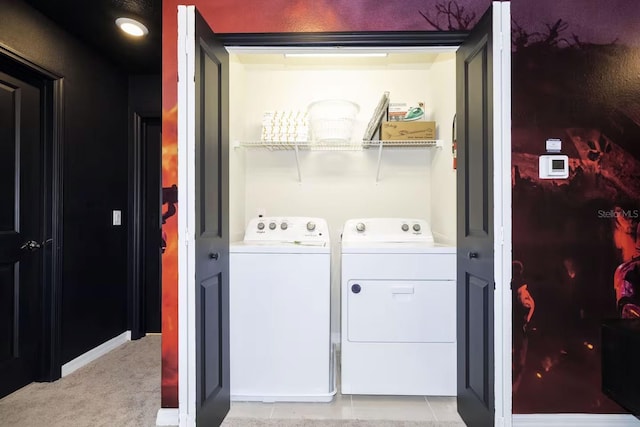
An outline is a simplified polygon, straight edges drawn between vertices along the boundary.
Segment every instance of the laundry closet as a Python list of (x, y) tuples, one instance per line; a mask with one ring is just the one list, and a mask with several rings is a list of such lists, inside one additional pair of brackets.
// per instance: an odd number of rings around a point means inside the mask
[[(277, 268), (261, 263), (271, 276), (258, 274), (254, 257), (239, 267), (233, 260), (247, 235), (258, 240), (272, 232), (292, 236), (297, 229), (314, 241), (291, 238), (281, 242), (294, 248), (288, 254), (301, 253), (304, 246), (324, 245), (322, 250), (303, 249), (306, 254), (323, 253), (329, 256), (326, 303), (309, 305), (309, 310), (325, 305), (328, 330), (322, 332), (327, 358), (332, 357), (329, 379), (322, 379), (332, 397), (340, 377), (340, 350), (346, 355), (344, 322), (355, 320), (353, 358), (348, 369), (359, 370), (359, 360), (373, 360), (368, 369), (353, 376), (370, 382), (363, 388), (350, 385), (347, 394), (458, 396), (458, 410), (488, 420), (504, 407), (493, 408), (495, 377), (496, 390), (504, 372), (503, 354), (510, 354), (499, 336), (493, 342), (494, 290), (498, 291), (494, 307), (502, 307), (504, 275), (511, 246), (499, 243), (504, 236), (505, 191), (510, 185), (502, 171), (510, 162), (502, 140), (506, 127), (509, 76), (501, 74), (510, 64), (490, 40), (495, 37), (504, 46), (510, 32), (498, 30), (509, 22), (508, 6), (496, 2), (471, 37), (457, 36), (456, 42), (420, 40), (420, 35), (402, 35), (392, 43), (381, 34), (370, 34), (365, 43), (315, 42), (286, 44), (287, 37), (253, 36), (254, 45), (234, 36), (196, 35), (207, 23), (196, 15), (195, 23), (187, 8), (177, 21), (187, 30), (178, 39), (179, 58), (187, 58), (178, 64), (178, 144), (189, 157), (179, 156), (178, 170), (182, 172), (181, 200), (187, 211), (181, 280), (183, 326), (189, 344), (181, 345), (181, 362), (191, 378), (205, 381), (187, 390), (189, 400), (212, 392), (208, 409), (224, 401), (224, 386), (225, 330), (231, 341), (231, 400), (235, 400), (233, 386), (234, 361), (238, 360), (234, 342), (244, 335), (235, 331), (234, 291), (239, 271), (254, 271), (244, 285), (244, 308), (251, 297), (251, 288), (289, 282), (290, 290), (305, 282), (304, 274), (292, 281), (285, 271), (301, 268), (293, 256)], [(312, 116), (308, 116), (308, 138), (277, 138), (270, 134), (268, 119), (278, 114), (297, 119), (314, 111), (310, 107), (328, 99), (357, 106), (348, 137), (319, 138)], [(388, 138), (380, 130), (390, 118), (379, 112), (385, 93), (390, 103), (422, 107), (418, 120), (435, 123), (431, 137)], [(307, 293), (266, 293), (260, 288), (261, 297), (273, 310), (248, 311), (243, 321), (262, 327), (272, 321), (263, 317), (301, 303)], [(394, 301), (424, 300), (425, 279), (444, 292), (431, 293), (430, 307), (407, 310), (366, 307), (380, 302), (379, 295), (365, 287), (383, 285)], [(432, 364), (430, 376), (442, 370), (436, 366), (447, 361), (447, 373), (441, 376), (447, 387), (431, 393), (413, 385), (426, 383), (423, 371), (412, 377), (412, 369)], [(389, 365), (414, 367), (395, 371), (404, 377), (403, 386), (377, 387), (376, 372)], [(456, 171), (456, 112), (468, 142), (464, 167)], [(241, 394), (246, 400), (327, 402), (299, 395), (281, 400), (268, 394)], [(448, 248), (434, 251), (448, 260), (421, 262), (417, 247)], [(269, 340), (246, 340), (245, 355), (271, 345)], [(475, 239), (460, 258), (458, 229)], [(361, 252), (371, 242), (392, 243), (381, 251)], [(273, 255), (278, 251), (256, 243), (249, 252)], [(229, 284), (230, 328), (225, 323), (226, 279)], [(456, 359), (468, 375), (462, 385), (456, 379)], [(284, 323), (305, 326), (312, 317), (292, 317)], [(377, 234), (406, 236), (398, 240), (376, 241)], [(352, 319), (351, 302), (366, 314)], [(433, 344), (426, 352), (412, 352), (422, 343)], [(306, 345), (293, 343), (288, 352), (295, 354)], [(229, 275), (223, 268), (226, 252), (230, 255)], [(459, 274), (468, 279), (461, 284), (468, 290), (460, 294)], [(376, 313), (388, 316), (388, 310), (395, 316), (381, 322)], [(189, 242), (189, 230), (195, 230), (195, 246)], [(228, 234), (220, 218), (228, 215)], [(287, 332), (265, 329), (275, 337)], [(361, 259), (343, 268), (347, 259)], [(391, 229), (385, 218), (398, 221)], [(415, 242), (413, 249), (397, 244)], [(205, 85), (217, 86), (216, 91), (206, 91)], [(382, 381), (394, 382), (395, 373)], [(310, 270), (309, 279), (321, 277)], [(372, 334), (372, 321), (380, 327)], [(381, 37), (379, 46), (370, 38)], [(286, 363), (277, 368), (287, 373)], [(429, 352), (440, 354), (431, 360)]]
[[(340, 320), (340, 237), (345, 220), (364, 217), (395, 217), (424, 219), (430, 223), (436, 242), (455, 245), (456, 215), (456, 172), (453, 167), (452, 126), (455, 113), (455, 48), (415, 48), (302, 50), (298, 49), (243, 48), (230, 46), (230, 55), (230, 217), (231, 241), (242, 240), (248, 221), (258, 216), (315, 216), (327, 219), (332, 247), (331, 330), (334, 342), (339, 342)], [(262, 117), (267, 112), (306, 112), (310, 103), (325, 99), (350, 100), (359, 106), (349, 143), (300, 143), (296, 153), (296, 142), (262, 142)], [(389, 92), (390, 103), (425, 103), (425, 120), (436, 122), (436, 140), (413, 141), (409, 144), (379, 142), (378, 138), (363, 141), (363, 135), (384, 92)], [(312, 57), (289, 55), (302, 52), (320, 54)], [(373, 53), (381, 56), (366, 56)]]

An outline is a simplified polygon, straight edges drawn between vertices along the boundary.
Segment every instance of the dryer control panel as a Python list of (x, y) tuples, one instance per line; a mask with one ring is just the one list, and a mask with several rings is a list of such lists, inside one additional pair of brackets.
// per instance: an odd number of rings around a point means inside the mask
[(329, 234), (327, 222), (323, 218), (309, 217), (258, 217), (250, 220), (245, 231), (244, 241), (286, 242), (291, 243), (329, 243)]
[(430, 226), (427, 220), (406, 218), (360, 218), (346, 221), (343, 231), (342, 238), (342, 242), (380, 242), (399, 243), (410, 242), (433, 243), (434, 241)]

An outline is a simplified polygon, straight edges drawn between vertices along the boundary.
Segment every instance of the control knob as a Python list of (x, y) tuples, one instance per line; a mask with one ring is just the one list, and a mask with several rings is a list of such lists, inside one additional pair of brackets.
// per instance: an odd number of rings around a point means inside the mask
[(366, 227), (365, 224), (360, 222), (356, 226), (356, 230), (359, 232), (364, 232)]
[(269, 225), (269, 229), (271, 230), (275, 230), (276, 228), (276, 224), (275, 222), (271, 222)]
[(307, 230), (310, 231), (311, 231), (315, 230), (316, 226), (315, 222), (309, 221), (306, 225)]
[(402, 224), (401, 229), (402, 227), (402, 230), (406, 232), (407, 230), (408, 232), (409, 228), (408, 224)]
[(420, 224), (417, 224), (417, 223), (413, 225), (413, 230), (417, 232), (418, 232), (422, 229), (421, 228)]
[(288, 224), (286, 222), (282, 222), (280, 227), (282, 230), (286, 230), (288, 228)]
[(265, 228), (265, 224), (263, 222), (259, 222), (257, 225), (258, 230), (263, 230)]

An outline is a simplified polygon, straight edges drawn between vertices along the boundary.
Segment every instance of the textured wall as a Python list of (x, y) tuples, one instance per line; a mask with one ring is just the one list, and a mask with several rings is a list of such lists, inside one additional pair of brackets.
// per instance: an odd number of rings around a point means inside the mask
[(31, 62), (63, 78), (63, 138), (62, 142), (63, 198), (63, 249), (62, 294), (62, 363), (67, 362), (125, 331), (127, 327), (126, 220), (120, 228), (111, 226), (111, 209), (127, 210), (127, 76), (41, 15), (19, 1), (0, 0), (0, 39), (2, 44)]

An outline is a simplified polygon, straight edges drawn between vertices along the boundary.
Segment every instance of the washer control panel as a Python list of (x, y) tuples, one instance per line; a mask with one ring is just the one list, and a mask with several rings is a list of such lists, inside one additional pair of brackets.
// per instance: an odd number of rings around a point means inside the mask
[(433, 243), (433, 237), (428, 222), (422, 219), (400, 218), (360, 218), (346, 221), (342, 235), (342, 241), (353, 242), (396, 242), (400, 243), (405, 242), (416, 242)]
[(329, 232), (326, 220), (314, 217), (258, 217), (250, 220), (245, 231), (244, 241), (288, 242), (295, 243), (329, 243)]

